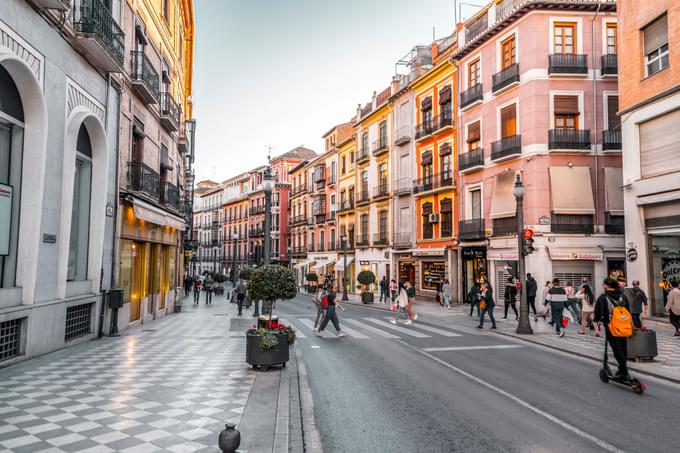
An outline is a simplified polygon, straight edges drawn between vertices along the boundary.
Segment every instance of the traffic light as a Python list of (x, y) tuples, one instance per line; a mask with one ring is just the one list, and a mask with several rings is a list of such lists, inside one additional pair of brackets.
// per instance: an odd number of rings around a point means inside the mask
[(534, 241), (533, 237), (534, 233), (533, 230), (528, 228), (524, 230), (522, 235), (523, 237), (523, 251), (522, 249), (523, 256), (527, 256), (535, 251), (534, 245), (533, 247)]

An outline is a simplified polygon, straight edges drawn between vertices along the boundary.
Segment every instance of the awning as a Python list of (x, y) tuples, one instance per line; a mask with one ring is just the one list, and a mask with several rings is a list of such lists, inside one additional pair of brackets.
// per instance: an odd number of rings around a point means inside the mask
[(327, 265), (332, 262), (328, 260), (317, 260), (313, 266), (311, 266), (310, 270), (315, 270), (321, 273), (320, 271)]
[(624, 201), (622, 189), (623, 183), (622, 168), (604, 167), (605, 175), (606, 210), (612, 215), (617, 215), (619, 216), (624, 214)]
[(514, 261), (518, 260), (518, 253), (516, 248), (503, 248), (499, 249), (487, 249), (487, 260), (494, 261)]
[(597, 248), (564, 248), (548, 247), (551, 260), (583, 260), (602, 261), (603, 257), (603, 253), (601, 249)]
[[(335, 262), (335, 271), (344, 271), (344, 258), (341, 258)], [(347, 266), (351, 265), (354, 261), (354, 257), (347, 256)]]
[(294, 268), (299, 269), (304, 267), (312, 263), (314, 263), (314, 260), (308, 260), (303, 262), (295, 264), (294, 267)]
[(642, 206), (652, 204), (656, 204), (680, 200), (680, 190), (675, 190), (673, 191), (664, 192), (651, 195), (641, 196), (637, 198), (637, 204)]
[(185, 221), (179, 217), (171, 214), (163, 210), (143, 201), (137, 199), (133, 199), (133, 210), (136, 219), (141, 220), (162, 226), (166, 226), (174, 228), (180, 231), (185, 231), (186, 227)]
[(595, 214), (593, 194), (589, 167), (549, 167), (552, 211), (557, 214), (580, 214), (584, 215), (591, 214)]
[(515, 176), (513, 172), (507, 172), (496, 175), (495, 179), (495, 183), (493, 191), (493, 197), (491, 201), (491, 208), (490, 217), (491, 219), (512, 217), (516, 215), (516, 203), (512, 192)]

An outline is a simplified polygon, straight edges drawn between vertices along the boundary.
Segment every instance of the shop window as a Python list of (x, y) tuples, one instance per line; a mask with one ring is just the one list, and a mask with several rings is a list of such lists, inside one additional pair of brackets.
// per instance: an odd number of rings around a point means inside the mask
[(430, 262), (424, 261), (422, 264), (422, 281), (421, 285), (423, 289), (430, 290), (436, 290), (438, 283), (443, 281), (446, 277), (446, 266), (445, 262), (441, 261)]
[(92, 152), (90, 138), (85, 126), (81, 125), (78, 135), (77, 141), (72, 211), (68, 261), (67, 280), (86, 280), (87, 274), (90, 214), (91, 177), (92, 169)]

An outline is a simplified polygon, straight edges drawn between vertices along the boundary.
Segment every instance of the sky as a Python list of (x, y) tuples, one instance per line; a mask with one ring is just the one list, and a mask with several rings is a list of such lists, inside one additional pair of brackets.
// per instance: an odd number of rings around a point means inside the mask
[[(196, 19), (194, 78), (194, 116), (197, 120), (195, 169), (198, 182), (206, 178), (221, 181), (266, 163), (267, 147), (271, 146), (273, 157), (298, 146), (304, 146), (323, 153), (322, 135), (335, 125), (349, 120), (356, 112), (357, 104), (370, 101), (373, 91), (381, 91), (389, 85), (397, 61), (418, 44), (430, 44), (434, 33), (437, 39), (449, 35), (454, 29), (454, 0), (345, 0), (341, 2), (329, 0), (194, 0)], [(463, 5), (463, 18), (472, 15), (477, 8)]]

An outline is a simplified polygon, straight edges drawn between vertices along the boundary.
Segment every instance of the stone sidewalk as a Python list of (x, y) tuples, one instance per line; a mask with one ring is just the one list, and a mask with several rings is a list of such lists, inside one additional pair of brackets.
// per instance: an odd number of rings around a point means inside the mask
[[(497, 306), (494, 312), (498, 327), (494, 334), (504, 335), (601, 362), (604, 349), (604, 337), (597, 338), (591, 333), (584, 335), (578, 335), (578, 326), (570, 325), (564, 338), (556, 336), (553, 327), (540, 317), (536, 322), (530, 317), (534, 333), (530, 335), (520, 335), (515, 332), (518, 323), (514, 320), (514, 313), (510, 309), (509, 320), (502, 319), (504, 309), (502, 304)], [(669, 323), (650, 320), (644, 320), (645, 326), (657, 332), (657, 340), (658, 356), (652, 361), (629, 361), (629, 369), (675, 382), (680, 383), (680, 337), (673, 337), (674, 330)], [(453, 324), (464, 327), (475, 328), (479, 321), (477, 316), (473, 317), (469, 316), (470, 306), (457, 304), (447, 311), (436, 302), (416, 300), (415, 310), (423, 321), (440, 324)], [(376, 303), (365, 306), (389, 311), (391, 305), (378, 303), (376, 297)], [(348, 295), (351, 300), (346, 303), (361, 305), (359, 295)], [(485, 324), (488, 329), (490, 325), (487, 318)]]
[[(226, 422), (235, 423), (242, 433), (241, 451), (247, 451), (257, 432), (257, 447), (249, 451), (287, 451), (288, 429), (277, 425), (280, 409), (288, 410), (287, 404), (277, 405), (277, 395), (286, 401), (288, 397), (288, 367), (258, 374), (245, 363), (245, 342), (242, 335), (234, 335), (228, 330), (237, 308), (223, 297), (216, 297), (211, 305), (193, 305), (191, 300), (185, 299), (182, 312), (127, 330), (119, 338), (106, 338), (85, 343), (0, 370), (0, 453), (43, 452), (48, 453), (123, 452), (128, 453), (175, 452), (218, 452), (217, 439)], [(264, 410), (249, 400), (254, 386), (274, 396), (274, 405)]]

